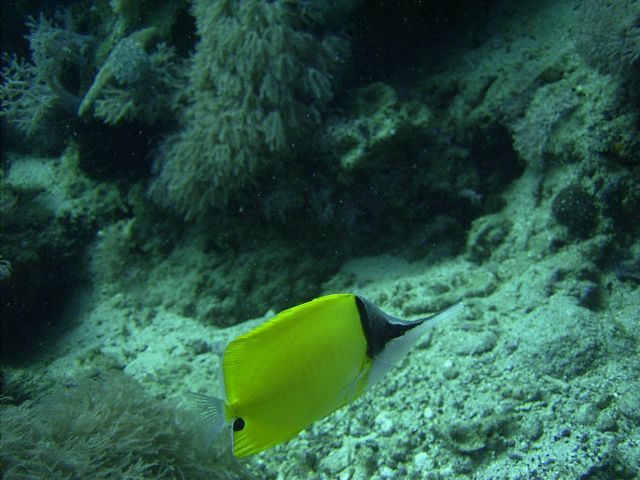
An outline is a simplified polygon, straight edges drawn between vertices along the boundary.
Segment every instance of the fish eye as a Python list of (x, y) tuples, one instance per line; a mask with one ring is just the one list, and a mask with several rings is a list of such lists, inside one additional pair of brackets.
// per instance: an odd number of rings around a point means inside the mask
[(240, 417), (239, 417), (235, 419), (233, 423), (233, 427), (232, 427), (234, 432), (243, 430), (245, 426), (245, 421)]

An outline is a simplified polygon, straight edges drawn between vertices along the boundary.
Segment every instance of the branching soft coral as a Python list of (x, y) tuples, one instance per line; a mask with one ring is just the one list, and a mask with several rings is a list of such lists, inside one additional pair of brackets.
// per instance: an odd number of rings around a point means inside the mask
[(36, 66), (16, 57), (5, 56), (4, 61), (6, 65), (2, 72), (3, 81), (0, 87), (0, 100), (2, 104), (0, 114), (7, 116), (20, 131), (29, 137), (34, 137), (44, 125), (45, 121), (57, 103), (57, 96), (50, 87), (48, 82), (40, 80)]
[(111, 51), (107, 59), (100, 69), (78, 109), (78, 114), (82, 117), (88, 117), (92, 110), (95, 116), (111, 126), (126, 121), (137, 120), (151, 124), (174, 107), (178, 102), (179, 90), (182, 85), (181, 65), (176, 56), (174, 49), (163, 43), (159, 44), (148, 54), (158, 34), (156, 27), (148, 27), (135, 32), (119, 41)]
[(282, 163), (289, 153), (291, 145), (303, 140), (320, 121), (321, 112), (333, 95), (335, 79), (346, 52), (346, 42), (335, 35), (320, 35), (321, 26), (305, 24), (302, 13), (287, 2), (267, 2), (255, 0), (195, 0), (191, 11), (195, 17), (199, 41), (192, 59), (187, 90), (189, 101), (182, 119), (183, 128), (164, 143), (157, 166), (160, 174), (152, 186), (151, 195), (161, 203), (175, 208), (187, 218), (204, 216), (212, 207), (220, 207), (270, 167)]
[(6, 65), (2, 72), (3, 81), (0, 86), (1, 114), (7, 116), (23, 134), (32, 137), (45, 132), (48, 124), (47, 120), (52, 116), (56, 108), (61, 108), (69, 112), (75, 112), (80, 102), (78, 95), (64, 86), (62, 79), (64, 74), (72, 67), (83, 67), (86, 63), (84, 59), (93, 37), (78, 34), (55, 25), (42, 16), (37, 19), (31, 18), (27, 22), (30, 32), (29, 38), (32, 55), (32, 63), (13, 57), (5, 56), (4, 60)]
[(89, 121), (92, 116), (109, 125), (135, 121), (150, 124), (166, 117), (178, 102), (182, 67), (173, 48), (158, 42), (158, 33), (155, 27), (142, 28), (123, 38), (113, 38), (114, 45), (104, 64), (95, 66), (95, 47), (99, 39), (75, 33), (70, 20), (63, 28), (40, 16), (38, 20), (30, 18), (27, 24), (30, 30), (31, 62), (5, 55), (5, 67), (2, 73), (3, 81), (0, 87), (1, 111), (27, 138), (48, 137), (56, 127), (55, 114), (60, 112), (65, 119)]

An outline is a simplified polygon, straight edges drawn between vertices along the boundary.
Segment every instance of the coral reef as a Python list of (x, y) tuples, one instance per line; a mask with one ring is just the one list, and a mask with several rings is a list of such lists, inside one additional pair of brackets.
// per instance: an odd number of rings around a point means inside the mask
[(348, 118), (332, 118), (326, 130), (325, 142), (331, 146), (330, 150), (339, 154), (337, 160), (340, 168), (344, 170), (371, 168), (372, 164), (388, 162), (386, 154), (403, 147), (406, 143), (414, 141), (430, 127), (432, 116), (425, 104), (417, 101), (400, 101), (394, 89), (390, 86), (381, 82), (377, 82), (361, 88), (353, 93), (353, 104), (350, 108)]
[[(293, 248), (282, 239), (265, 242), (253, 241), (251, 249), (246, 245), (236, 248), (228, 246), (221, 250), (201, 247), (209, 241), (200, 233), (190, 230), (190, 238), (181, 240), (170, 252), (156, 251), (161, 240), (170, 236), (156, 226), (145, 227), (139, 218), (117, 221), (102, 229), (90, 254), (94, 281), (101, 292), (108, 297), (126, 290), (136, 298), (140, 305), (155, 309), (160, 308), (198, 320), (204, 324), (225, 327), (237, 324), (256, 315), (261, 315), (273, 308), (284, 309), (294, 301), (307, 299), (318, 295), (320, 285), (337, 267), (340, 258), (336, 255), (325, 255), (319, 266), (320, 254), (310, 248)], [(175, 274), (181, 277), (180, 285), (174, 285)], [(159, 256), (163, 257), (163, 261), (157, 262)]]
[(632, 73), (632, 68), (640, 68), (640, 6), (637, 0), (610, 0), (606, 2), (595, 0), (586, 0), (580, 4), (579, 14), (580, 18), (580, 26), (577, 30), (577, 49), (584, 57), (586, 61), (608, 73), (626, 76)]
[(157, 28), (149, 27), (135, 32), (118, 42), (100, 69), (78, 108), (78, 116), (85, 117), (95, 108), (95, 116), (110, 125), (136, 121), (148, 124), (152, 124), (167, 117), (172, 107), (176, 105), (179, 88), (182, 84), (179, 65), (174, 50), (161, 42), (152, 53), (147, 53), (149, 46), (158, 35)]
[(45, 478), (52, 480), (75, 478), (106, 479), (111, 478), (162, 479), (210, 479), (251, 478), (239, 463), (231, 463), (205, 447), (204, 433), (193, 413), (178, 410), (175, 405), (152, 398), (135, 382), (121, 373), (109, 373), (60, 385), (36, 401), (27, 401), (18, 406), (0, 405), (0, 422), (3, 434), (0, 439), (0, 460), (4, 479)]
[[(60, 143), (61, 125), (77, 126), (89, 120), (91, 112), (104, 123), (111, 126), (126, 123), (154, 124), (164, 120), (180, 105), (179, 90), (183, 82), (181, 71), (183, 67), (173, 48), (164, 43), (162, 35), (167, 35), (167, 26), (163, 24), (162, 30), (153, 26), (143, 26), (133, 32), (122, 31), (105, 38), (77, 33), (79, 21), (68, 8), (57, 15), (63, 18), (63, 24), (55, 23), (41, 15), (28, 21), (31, 61), (26, 61), (15, 56), (5, 56), (0, 89), (1, 111), (20, 132), (31, 140), (46, 145)], [(102, 59), (105, 48), (109, 55)]]
[[(15, 56), (5, 57), (5, 66), (2, 72), (3, 81), (0, 86), (1, 114), (8, 117), (19, 131), (31, 139), (46, 143), (54, 143), (48, 130), (54, 124), (60, 109), (68, 115), (76, 111), (80, 102), (79, 93), (70, 88), (67, 81), (70, 69), (82, 75), (87, 63), (87, 56), (94, 40), (91, 36), (77, 34), (70, 29), (69, 25), (58, 26), (41, 15), (36, 19), (31, 17), (27, 23), (30, 32), (29, 39), (32, 56), (31, 62), (20, 59)], [(82, 85), (82, 77), (77, 81)], [(57, 127), (54, 132), (60, 132)]]
[(245, 186), (256, 183), (265, 170), (284, 161), (319, 121), (322, 110), (332, 96), (335, 77), (345, 57), (346, 46), (344, 41), (333, 35), (313, 35), (294, 6), (283, 2), (195, 0), (192, 7), (199, 38), (188, 75), (187, 95), (189, 102), (183, 114), (182, 129), (164, 142), (156, 166), (158, 173), (151, 190), (152, 197), (161, 204), (174, 208), (187, 218), (202, 217), (213, 207), (222, 207)]
[(79, 173), (77, 152), (69, 149), (58, 162), (40, 158), (20, 158), (10, 154), (11, 170), (0, 179), (0, 216), (2, 227), (0, 234), (0, 251), (2, 262), (10, 262), (10, 269), (4, 264), (5, 275), (0, 285), (0, 294), (3, 300), (0, 304), (1, 353), (3, 362), (10, 362), (25, 358), (42, 347), (41, 335), (50, 336), (59, 310), (68, 302), (76, 288), (80, 286), (86, 272), (83, 263), (76, 261), (89, 243), (98, 222), (118, 215), (124, 207), (123, 199), (115, 188), (96, 184)]
[[(191, 419), (148, 396), (184, 403), (188, 390), (219, 396), (216, 379), (226, 342), (281, 310), (323, 293), (354, 292), (401, 317), (426, 316), (443, 307), (464, 301), (464, 314), (424, 336), (402, 364), (358, 402), (311, 426), (296, 438), (244, 463), (259, 478), (423, 478), (428, 479), (637, 478), (640, 471), (639, 305), (640, 153), (637, 41), (638, 0), (521, 2), (509, 0), (395, 2), (256, 0), (101, 0), (71, 3), (71, 22), (45, 12), (51, 35), (92, 33), (81, 59), (49, 52), (62, 70), (61, 84), (74, 98), (72, 111), (45, 80), (42, 102), (53, 101), (36, 130), (79, 144), (60, 158), (22, 157), (5, 148), (0, 183), (0, 281), (2, 334), (2, 474), (6, 477), (99, 477), (94, 459), (102, 459), (117, 470), (111, 476), (196, 478), (219, 457), (215, 446), (201, 463)], [(30, 88), (37, 64), (18, 60), (27, 54), (27, 45), (7, 59), (7, 77), (17, 92)], [(122, 371), (143, 387), (122, 378), (74, 382), (84, 371)], [(205, 475), (242, 475), (223, 462)], [(8, 108), (2, 126), (12, 124)]]

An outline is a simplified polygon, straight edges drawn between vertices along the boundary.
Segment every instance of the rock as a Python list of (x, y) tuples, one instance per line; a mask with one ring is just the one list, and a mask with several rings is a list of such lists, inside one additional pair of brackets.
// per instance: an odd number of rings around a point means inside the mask
[(479, 355), (493, 350), (497, 344), (497, 337), (495, 333), (491, 331), (483, 331), (481, 332), (467, 332), (461, 335), (460, 341), (456, 349), (456, 353), (460, 355)]

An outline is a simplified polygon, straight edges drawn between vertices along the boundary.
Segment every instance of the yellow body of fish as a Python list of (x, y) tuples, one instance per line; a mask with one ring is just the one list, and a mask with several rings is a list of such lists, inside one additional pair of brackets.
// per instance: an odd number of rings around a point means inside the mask
[(230, 424), (233, 436), (233, 454), (238, 457), (254, 454), (290, 439), (310, 424), (356, 399), (396, 361), (407, 352), (410, 347), (425, 330), (451, 314), (456, 309), (449, 309), (437, 316), (412, 322), (404, 321), (386, 314), (365, 299), (351, 294), (335, 294), (319, 298), (284, 311), (260, 326), (232, 340), (225, 349), (223, 360), (223, 373), (225, 396), (223, 401), (200, 395), (200, 402), (205, 411), (205, 416), (222, 426)]
[(321, 298), (285, 311), (261, 326), (233, 340), (225, 350), (223, 363), (226, 398), (225, 415), (227, 419), (243, 418), (245, 428), (234, 432), (234, 455), (241, 456), (252, 454), (293, 437), (306, 426), (348, 403), (363, 392), (371, 362), (366, 355), (367, 346), (353, 295), (335, 295)]

